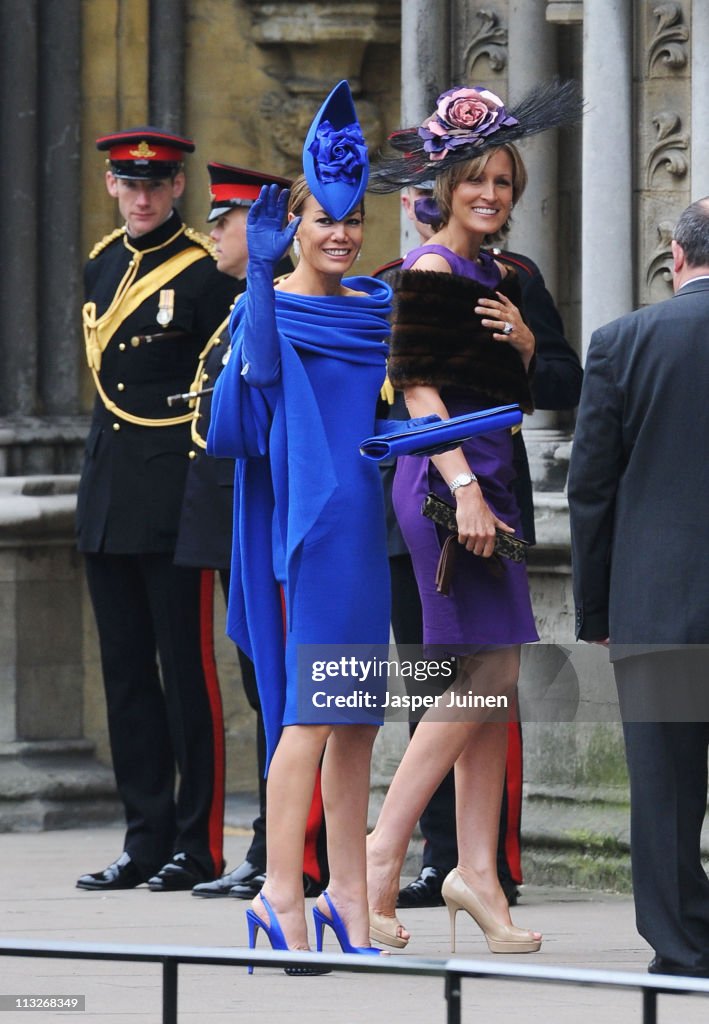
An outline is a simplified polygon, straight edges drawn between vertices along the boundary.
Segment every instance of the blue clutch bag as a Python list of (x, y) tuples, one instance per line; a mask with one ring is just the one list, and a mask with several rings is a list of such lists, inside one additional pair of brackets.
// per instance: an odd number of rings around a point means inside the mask
[(360, 451), (363, 456), (375, 461), (407, 455), (428, 456), (442, 453), (458, 447), (462, 442), (479, 434), (506, 429), (521, 423), (523, 415), (519, 405), (511, 404), (464, 414), (445, 420), (435, 417), (426, 417), (425, 422), (409, 421), (406, 428), (401, 429), (401, 422), (393, 421), (391, 431), (367, 438), (360, 443)]

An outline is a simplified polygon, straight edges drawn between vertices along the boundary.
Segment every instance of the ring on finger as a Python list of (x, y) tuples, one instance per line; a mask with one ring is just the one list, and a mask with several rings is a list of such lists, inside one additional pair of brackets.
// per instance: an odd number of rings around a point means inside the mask
[(508, 321), (503, 323), (502, 333), (507, 336), (511, 334), (515, 328), (512, 323)]

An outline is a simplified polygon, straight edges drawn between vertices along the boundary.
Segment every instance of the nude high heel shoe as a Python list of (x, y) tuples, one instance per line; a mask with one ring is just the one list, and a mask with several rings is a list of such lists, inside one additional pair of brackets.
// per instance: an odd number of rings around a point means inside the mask
[(490, 952), (495, 953), (526, 953), (537, 952), (541, 946), (541, 939), (536, 939), (532, 932), (499, 922), (471, 888), (464, 881), (456, 868), (449, 873), (443, 883), (442, 895), (449, 911), (451, 930), (451, 951), (455, 953), (455, 921), (458, 910), (464, 910), (470, 915), (483, 932)]
[(370, 929), (370, 938), (376, 941), (394, 948), (403, 949), (409, 943), (409, 938), (404, 938), (399, 935), (399, 930), (403, 927), (395, 916), (391, 917), (374, 911), (370, 908), (369, 913)]

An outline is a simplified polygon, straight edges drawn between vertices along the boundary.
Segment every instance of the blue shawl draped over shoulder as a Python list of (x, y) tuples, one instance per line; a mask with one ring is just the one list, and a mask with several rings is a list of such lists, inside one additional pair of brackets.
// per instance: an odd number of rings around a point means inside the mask
[[(232, 356), (215, 384), (207, 449), (214, 456), (236, 458), (232, 562), (226, 633), (254, 662), (265, 727), (269, 764), (283, 725), (288, 679), (283, 612), (279, 582), (285, 589), (287, 630), (291, 628), (304, 542), (349, 472), (359, 481), (362, 466), (373, 466), (358, 454), (356, 440), (372, 430), (377, 393), (385, 374), (391, 291), (385, 283), (367, 277), (346, 279), (342, 284), (363, 295), (308, 296), (275, 290), (280, 366), (280, 376), (273, 385), (262, 389), (249, 385), (242, 373), (244, 362), (244, 299), (237, 302), (231, 318)], [(333, 566), (323, 565), (322, 606), (298, 610), (299, 642), (327, 643), (327, 577)], [(341, 363), (347, 380), (341, 393), (324, 400), (324, 391), (332, 386), (332, 359)], [(264, 356), (252, 337), (247, 344), (250, 363)], [(372, 516), (384, 513), (362, 493), (362, 507), (374, 505)], [(322, 410), (333, 408), (333, 397), (339, 409), (337, 420)], [(388, 617), (384, 637), (371, 638), (386, 644), (388, 636)], [(365, 641), (371, 637), (346, 637), (345, 642)]]

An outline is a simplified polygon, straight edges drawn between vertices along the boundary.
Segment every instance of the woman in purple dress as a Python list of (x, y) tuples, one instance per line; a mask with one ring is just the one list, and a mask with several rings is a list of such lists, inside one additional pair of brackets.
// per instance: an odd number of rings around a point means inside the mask
[[(520, 644), (537, 640), (524, 565), (493, 557), (497, 533), (518, 533), (521, 520), (513, 492), (512, 436), (505, 430), (469, 440), (457, 449), (427, 458), (399, 458), (393, 492), (395, 511), (411, 554), (422, 601), (425, 645), (429, 657), (457, 656), (457, 680), (420, 722), (390, 786), (376, 826), (368, 841), (368, 878), (371, 936), (400, 949), (410, 937), (395, 915), (401, 868), (412, 832), (424, 807), (452, 765), (455, 771), (459, 863), (443, 882), (442, 894), (450, 913), (453, 950), (457, 910), (466, 910), (482, 930), (491, 952), (536, 952), (541, 946), (541, 934), (512, 926), (508, 904), (497, 877), (496, 856), (508, 733), (506, 715), (471, 708), (476, 695), (490, 707), (513, 707), (520, 662)], [(443, 224), (430, 240), (407, 255), (397, 289), (389, 366), (390, 380), (403, 392), (412, 418), (435, 413), (443, 418), (512, 401), (531, 411), (529, 377), (533, 371), (535, 340), (524, 320), (516, 274), (480, 250), (484, 239), (504, 229), (527, 181), (524, 166), (511, 140), (540, 128), (529, 113), (535, 102), (561, 112), (574, 105), (575, 89), (556, 85), (527, 99), (527, 128), (487, 90), (453, 89), (439, 97), (437, 111), (420, 128), (397, 133), (391, 141), (406, 154), (381, 165), (378, 177), (381, 192), (435, 175), (435, 194)], [(446, 532), (421, 515), (422, 501), (431, 490), (454, 506), (459, 535), (446, 545)]]

